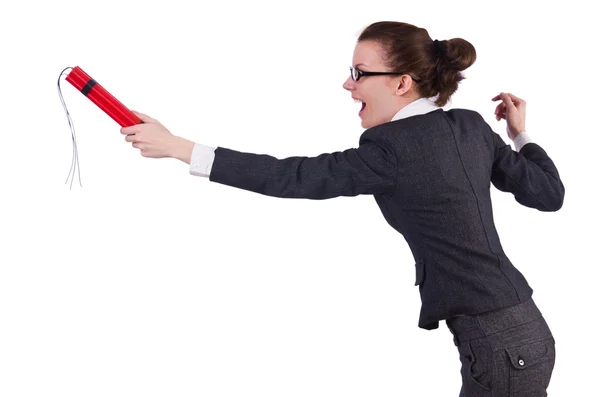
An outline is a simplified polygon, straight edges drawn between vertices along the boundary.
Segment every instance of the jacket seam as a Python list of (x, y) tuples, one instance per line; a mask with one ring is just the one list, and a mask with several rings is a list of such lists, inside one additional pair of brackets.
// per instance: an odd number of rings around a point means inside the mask
[(469, 177), (460, 152), (459, 146), (456, 140), (456, 135), (451, 123), (450, 123), (445, 114), (442, 114), (452, 133), (453, 138), (460, 161), (465, 175), (474, 194), (481, 223), (486, 240), (488, 244), (488, 248), (493, 255), (497, 258), (499, 270), (501, 271), (505, 278), (512, 287), (516, 293), (517, 299), (521, 300), (518, 290), (505, 273), (502, 268), (500, 257), (492, 250), (489, 238), (488, 233), (485, 227), (485, 223), (482, 217), (480, 204), (478, 196)]

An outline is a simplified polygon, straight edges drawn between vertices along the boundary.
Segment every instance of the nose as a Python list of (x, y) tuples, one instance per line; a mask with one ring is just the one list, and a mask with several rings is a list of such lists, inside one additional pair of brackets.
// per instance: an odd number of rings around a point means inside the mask
[(350, 75), (346, 80), (343, 85), (343, 88), (350, 91), (351, 90), (354, 88), (354, 82), (351, 77)]

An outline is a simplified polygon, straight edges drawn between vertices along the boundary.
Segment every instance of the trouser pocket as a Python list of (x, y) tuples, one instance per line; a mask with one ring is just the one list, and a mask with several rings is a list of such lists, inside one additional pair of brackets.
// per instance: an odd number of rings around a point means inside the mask
[(505, 353), (508, 359), (508, 383), (509, 396), (516, 397), (547, 397), (547, 392), (555, 362), (555, 342), (553, 338), (543, 340), (518, 346), (505, 348)]
[(462, 362), (461, 373), (463, 380), (463, 388), (466, 390), (472, 390), (483, 389), (489, 392), (492, 382), (492, 374), (493, 362), (492, 353), (488, 346), (480, 346), (467, 342), (459, 349), (461, 362)]

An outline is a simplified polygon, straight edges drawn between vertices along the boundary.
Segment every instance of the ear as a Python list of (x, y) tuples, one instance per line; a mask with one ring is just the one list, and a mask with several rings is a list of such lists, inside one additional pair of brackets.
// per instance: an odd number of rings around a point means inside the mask
[(413, 82), (412, 78), (408, 75), (402, 75), (395, 79), (395, 94), (398, 95), (403, 95), (409, 91), (413, 86)]

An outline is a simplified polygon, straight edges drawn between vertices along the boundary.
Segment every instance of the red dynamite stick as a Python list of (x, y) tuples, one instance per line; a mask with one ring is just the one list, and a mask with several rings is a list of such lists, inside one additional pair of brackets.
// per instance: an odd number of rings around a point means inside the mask
[(122, 127), (127, 127), (144, 122), (99, 84), (86, 73), (78, 66), (75, 66), (67, 76), (66, 80), (87, 97)]

